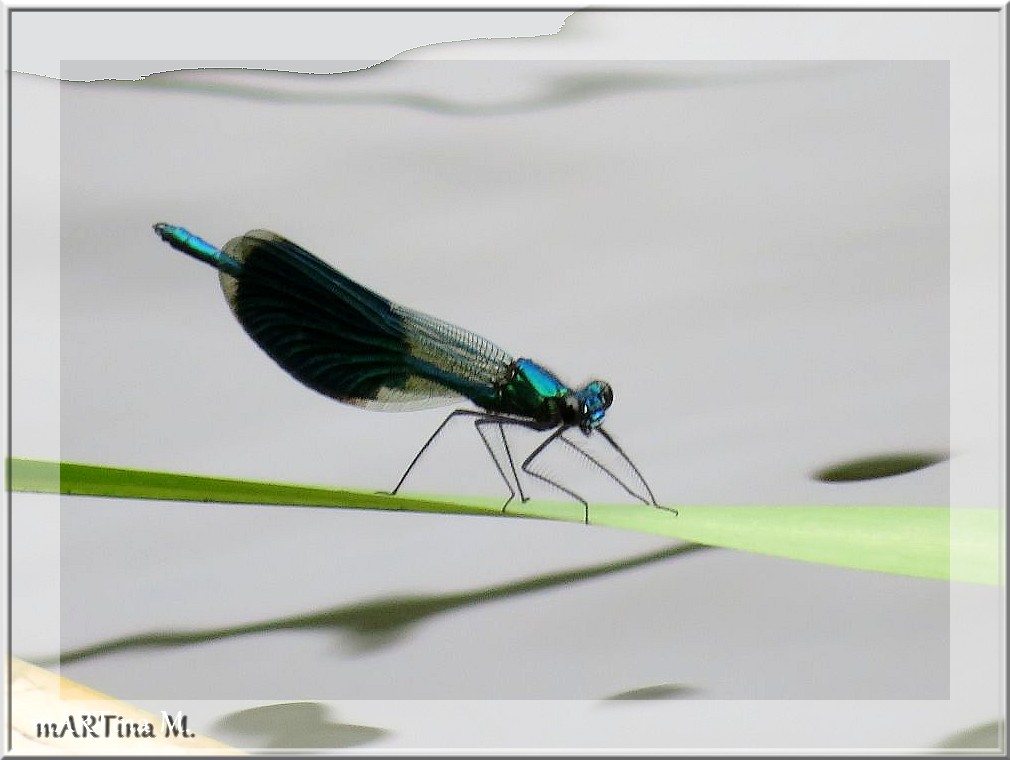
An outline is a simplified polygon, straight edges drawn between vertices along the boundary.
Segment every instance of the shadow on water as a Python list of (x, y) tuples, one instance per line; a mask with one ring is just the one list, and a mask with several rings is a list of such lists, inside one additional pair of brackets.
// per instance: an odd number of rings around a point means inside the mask
[(376, 741), (389, 735), (388, 730), (373, 727), (339, 723), (329, 720), (327, 706), (316, 702), (293, 702), (262, 706), (230, 713), (216, 722), (214, 728), (218, 731), (246, 738), (232, 743), (241, 746), (269, 749), (313, 749), (354, 747)]
[[(433, 595), (406, 595), (356, 603), (318, 612), (239, 625), (188, 631), (164, 631), (125, 636), (62, 652), (57, 661), (62, 664), (133, 649), (175, 647), (257, 633), (288, 630), (325, 629), (341, 630), (348, 638), (357, 652), (373, 650), (393, 643), (404, 636), (411, 627), (435, 615), (474, 605), (482, 604), (590, 579), (693, 553), (710, 547), (698, 544), (683, 544), (617, 561), (533, 577), (523, 580), (462, 592)], [(55, 660), (36, 660), (41, 665), (54, 664)]]
[(919, 470), (947, 460), (950, 456), (945, 452), (907, 452), (903, 453), (889, 453), (854, 459), (829, 466), (813, 474), (814, 479), (824, 482), (845, 482), (860, 481), (894, 476)]

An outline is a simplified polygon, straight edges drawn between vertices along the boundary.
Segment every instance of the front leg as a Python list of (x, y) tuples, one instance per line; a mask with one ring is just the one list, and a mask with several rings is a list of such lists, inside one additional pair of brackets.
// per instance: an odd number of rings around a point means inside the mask
[[(559, 440), (567, 445), (579, 454), (588, 460), (620, 486), (630, 495), (645, 504), (650, 505), (655, 503), (650, 501), (633, 490), (616, 474), (599, 460), (564, 436), (560, 436)], [(645, 483), (647, 491), (649, 486)]]
[(565, 440), (562, 435), (566, 428), (561, 426), (536, 448), (526, 459), (521, 466), (523, 471), (532, 476), (555, 487), (564, 492), (577, 501), (583, 504), (584, 508), (584, 518), (585, 524), (589, 525), (589, 511), (588, 502), (578, 494), (546, 476), (531, 470), (529, 466), (536, 457), (553, 442), (560, 437), (563, 442)]
[(629, 465), (645, 488), (654, 507), (671, 512), (676, 516), (680, 513), (675, 508), (659, 505), (656, 500), (650, 487), (635, 464), (617, 443), (610, 434), (605, 431), (601, 426), (597, 430), (611, 446)]

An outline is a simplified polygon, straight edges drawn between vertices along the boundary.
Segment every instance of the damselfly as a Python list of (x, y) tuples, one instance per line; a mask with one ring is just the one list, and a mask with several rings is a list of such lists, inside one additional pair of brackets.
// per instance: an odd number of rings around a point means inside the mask
[[(159, 222), (153, 229), (169, 245), (218, 269), (222, 289), (235, 316), (254, 341), (286, 372), (312, 389), (343, 402), (363, 407), (398, 410), (428, 408), (468, 399), (482, 410), (457, 409), (447, 416), (418, 452), (391, 493), (396, 494), (417, 462), (450, 420), (460, 416), (473, 417), (474, 425), (510, 493), (502, 512), (517, 495), (527, 501), (504, 430), (506, 425), (551, 432), (519, 466), (523, 472), (558, 489), (584, 505), (586, 522), (590, 521), (588, 503), (581, 495), (530, 466), (551, 443), (561, 442), (598, 467), (629, 494), (644, 503), (661, 508), (640, 471), (601, 424), (614, 398), (610, 385), (598, 379), (574, 390), (532, 359), (515, 358), (491, 342), (467, 330), (394, 303), (356, 283), (294, 243), (272, 232), (254, 229), (219, 249), (181, 227)], [(591, 454), (563, 436), (574, 427), (587, 436), (596, 431), (630, 467), (645, 493), (641, 494)], [(487, 438), (487, 429), (496, 427), (504, 446), (507, 470)]]

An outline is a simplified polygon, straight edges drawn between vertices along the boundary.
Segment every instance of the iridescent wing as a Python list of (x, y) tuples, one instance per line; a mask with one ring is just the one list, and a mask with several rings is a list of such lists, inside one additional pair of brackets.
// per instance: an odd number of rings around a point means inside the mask
[(507, 378), (513, 358), (498, 346), (460, 327), (398, 305), (356, 283), (294, 243), (269, 231), (255, 230), (228, 242), (223, 251), (243, 265), (238, 276), (220, 272), (221, 285), (235, 316), (257, 344), (294, 378), (319, 392), (344, 402), (371, 408), (394, 410), (427, 408), (452, 403), (465, 396), (480, 406), (494, 397), (497, 386)]

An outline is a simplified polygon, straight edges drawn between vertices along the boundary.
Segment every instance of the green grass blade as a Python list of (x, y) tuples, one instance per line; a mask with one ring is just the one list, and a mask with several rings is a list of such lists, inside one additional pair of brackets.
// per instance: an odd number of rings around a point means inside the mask
[(487, 508), (471, 507), (464, 502), (452, 503), (422, 498), (409, 498), (365, 491), (348, 490), (191, 475), (63, 462), (11, 459), (11, 491), (58, 493), (70, 495), (248, 504), (442, 512), (453, 514), (480, 514), (489, 512)]
[[(591, 523), (711, 545), (815, 563), (919, 577), (996, 585), (1002, 583), (1001, 524), (999, 511), (991, 509), (948, 509), (944, 507), (887, 506), (679, 506), (679, 516), (643, 505), (594, 504), (591, 508)], [(501, 515), (501, 500), (410, 495), (393, 496), (361, 490), (335, 489), (76, 464), (11, 459), (9, 481), (12, 491), (149, 499), (470, 514)], [(580, 504), (539, 500), (510, 505), (505, 515), (582, 522), (583, 510)]]

